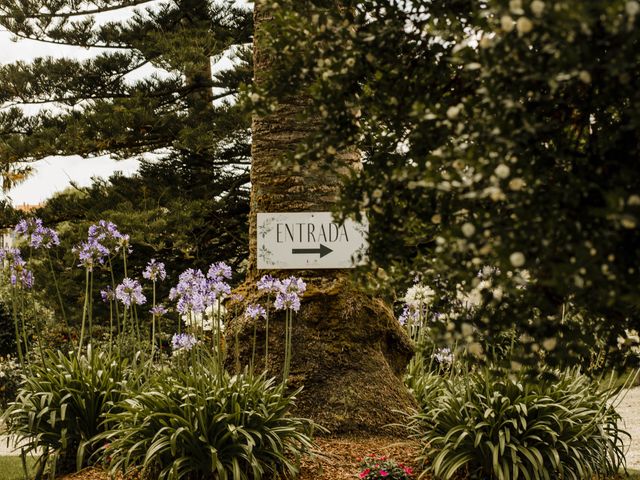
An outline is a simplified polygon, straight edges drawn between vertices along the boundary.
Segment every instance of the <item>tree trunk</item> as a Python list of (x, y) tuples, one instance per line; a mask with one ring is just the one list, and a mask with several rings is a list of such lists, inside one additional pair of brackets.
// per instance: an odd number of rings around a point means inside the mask
[[(302, 307), (294, 319), (292, 368), (289, 383), (292, 387), (305, 386), (297, 401), (296, 414), (310, 418), (335, 433), (349, 431), (380, 431), (381, 427), (402, 420), (395, 411), (409, 409), (414, 402), (399, 378), (412, 354), (411, 343), (389, 308), (382, 301), (368, 297), (351, 284), (343, 271), (331, 270), (291, 271), (258, 271), (256, 265), (256, 216), (261, 212), (330, 211), (340, 189), (338, 177), (317, 165), (306, 165), (298, 171), (277, 168), (317, 125), (314, 121), (300, 121), (307, 103), (302, 95), (295, 95), (282, 102), (274, 113), (264, 117), (254, 116), (252, 124), (252, 145), (250, 237), (250, 263), (246, 282), (240, 291), (245, 297), (244, 303), (260, 303), (266, 306), (269, 299), (255, 288), (256, 280), (267, 272), (280, 279), (292, 275), (301, 276), (309, 286), (302, 298)], [(269, 340), (269, 358), (264, 362), (265, 329), (263, 320), (257, 326), (257, 350), (260, 354), (256, 367), (258, 371), (265, 367), (278, 378), (282, 371), (284, 344), (284, 315), (276, 315), (271, 305)], [(269, 70), (269, 54), (263, 46), (264, 27), (269, 21), (268, 0), (256, 0), (254, 16), (254, 82), (260, 83)], [(231, 327), (228, 340), (232, 346), (235, 332), (239, 333), (240, 358), (244, 364), (251, 355), (254, 324), (239, 315)], [(344, 157), (352, 168), (360, 168), (360, 161), (355, 153), (345, 153)]]

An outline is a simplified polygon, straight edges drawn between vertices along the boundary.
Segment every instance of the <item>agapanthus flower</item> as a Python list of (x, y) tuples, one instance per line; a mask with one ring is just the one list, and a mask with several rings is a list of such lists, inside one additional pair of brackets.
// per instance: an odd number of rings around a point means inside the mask
[(156, 262), (156, 259), (151, 259), (147, 265), (145, 270), (143, 273), (143, 278), (153, 281), (164, 280), (166, 277), (166, 272), (164, 263), (160, 262)]
[(244, 296), (241, 294), (236, 293), (229, 296), (229, 300), (236, 302), (241, 302), (244, 300)]
[(6, 247), (0, 250), (0, 261), (5, 260), (10, 266), (13, 264), (23, 262), (19, 248)]
[(88, 241), (82, 242), (71, 250), (78, 255), (80, 263), (77, 265), (84, 267), (90, 271), (92, 271), (95, 266), (104, 263), (110, 252), (106, 247), (94, 239), (89, 239)]
[(14, 286), (18, 286), (29, 289), (33, 287), (33, 276), (32, 272), (27, 269), (23, 267), (21, 268), (12, 268), (10, 274), (10, 283)]
[(414, 307), (429, 305), (434, 302), (435, 294), (434, 290), (427, 286), (419, 284), (415, 284), (408, 289), (405, 295), (404, 300), (407, 305), (416, 306)]
[(302, 279), (297, 277), (292, 276), (279, 282), (279, 291), (283, 293), (295, 293), (299, 295), (303, 294), (306, 290), (306, 283)]
[(399, 323), (404, 326), (411, 321), (412, 324), (418, 321), (420, 317), (419, 311), (414, 307), (409, 305), (405, 305), (402, 313), (398, 319)]
[(209, 296), (211, 299), (211, 303), (215, 303), (218, 299), (222, 300), (231, 294), (231, 289), (230, 285), (223, 281), (220, 280), (208, 282)]
[(223, 262), (218, 262), (210, 265), (207, 275), (207, 277), (214, 282), (218, 282), (224, 279), (230, 279), (232, 275), (232, 271), (230, 266)]
[(179, 280), (177, 285), (170, 290), (170, 300), (177, 300), (177, 309), (180, 313), (185, 314), (189, 312), (202, 312), (206, 307), (206, 298), (209, 292), (208, 284), (207, 280), (202, 271), (194, 269), (187, 269), (179, 276)]
[(42, 248), (46, 248), (48, 249), (55, 245), (59, 245), (60, 241), (56, 231), (50, 228), (44, 227), (41, 219), (37, 218), (32, 218), (28, 219), (23, 219), (15, 226), (15, 234), (21, 234), (28, 237), (29, 247), (37, 249)]
[(447, 347), (438, 349), (434, 352), (433, 357), (440, 365), (451, 365), (454, 360), (454, 356), (450, 348)]
[(274, 278), (270, 275), (264, 275), (257, 283), (258, 290), (263, 290), (269, 292), (275, 292), (279, 291), (280, 287), (280, 281)]
[(289, 309), (297, 312), (300, 308), (301, 304), (300, 299), (297, 293), (285, 293), (279, 292), (276, 297), (274, 305), (277, 310), (284, 310)]
[(168, 311), (162, 304), (158, 304), (150, 309), (150, 313), (155, 316), (161, 316), (165, 315)]
[(250, 318), (255, 320), (256, 319), (262, 317), (262, 318), (266, 318), (266, 311), (263, 306), (251, 304), (247, 306), (245, 313), (245, 317)]
[(283, 280), (278, 283), (278, 289), (274, 305), (277, 310), (289, 309), (298, 312), (301, 304), (300, 299), (300, 295), (306, 291), (306, 283), (300, 278), (292, 276), (284, 280)]
[(115, 294), (116, 298), (122, 302), (125, 306), (129, 307), (132, 305), (140, 305), (146, 303), (146, 298), (142, 292), (142, 287), (138, 281), (130, 278), (125, 278), (120, 285), (116, 286)]
[(106, 288), (100, 291), (101, 297), (103, 302), (107, 302), (114, 301), (116, 297), (115, 298), (115, 293), (111, 286), (107, 286)]
[(106, 246), (110, 251), (117, 252), (122, 248), (127, 248), (130, 253), (131, 249), (129, 246), (129, 235), (119, 232), (116, 225), (112, 222), (103, 220), (99, 220), (97, 224), (91, 225), (88, 230), (88, 237), (89, 241), (96, 241)]
[(181, 334), (174, 334), (172, 338), (172, 343), (173, 353), (175, 354), (182, 351), (187, 351), (191, 350), (194, 346), (198, 344), (198, 340), (192, 335), (183, 333)]
[[(205, 331), (215, 331), (218, 323), (217, 320), (218, 314), (222, 320), (227, 314), (226, 308), (217, 302), (214, 303), (205, 307), (204, 311), (200, 312), (192, 312), (182, 315), (181, 318), (186, 326), (192, 328)], [(224, 325), (220, 321), (221, 330), (224, 330)]]

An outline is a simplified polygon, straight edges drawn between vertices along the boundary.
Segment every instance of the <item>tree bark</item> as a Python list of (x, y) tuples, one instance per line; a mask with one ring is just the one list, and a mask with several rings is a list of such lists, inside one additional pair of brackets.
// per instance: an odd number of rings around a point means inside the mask
[[(310, 418), (335, 433), (350, 431), (379, 431), (383, 426), (403, 420), (397, 411), (410, 409), (414, 402), (399, 378), (413, 352), (410, 341), (394, 317), (392, 310), (380, 300), (368, 297), (351, 284), (344, 272), (336, 270), (280, 271), (258, 271), (256, 266), (257, 252), (256, 218), (258, 212), (330, 211), (340, 191), (339, 177), (317, 164), (306, 165), (300, 170), (279, 168), (289, 153), (294, 151), (319, 124), (313, 120), (300, 121), (308, 105), (303, 95), (295, 94), (279, 103), (277, 110), (267, 116), (254, 116), (252, 123), (251, 211), (250, 216), (250, 255), (247, 281), (240, 289), (245, 298), (244, 303), (267, 303), (267, 296), (255, 288), (256, 280), (267, 272), (280, 279), (292, 275), (301, 276), (309, 286), (302, 298), (302, 307), (294, 319), (292, 368), (289, 383), (292, 388), (305, 387), (298, 398), (295, 414)], [(284, 350), (284, 315), (276, 315), (271, 305), (269, 340), (269, 359), (264, 360), (265, 331), (263, 320), (257, 325), (258, 339), (257, 351), (262, 353), (257, 366), (258, 371), (264, 368), (277, 377), (281, 376)], [(270, 69), (269, 51), (264, 47), (265, 26), (270, 22), (269, 0), (256, 0), (254, 15), (254, 80), (259, 86)], [(239, 334), (240, 356), (244, 363), (250, 358), (254, 324), (239, 315), (232, 323), (228, 338), (229, 346), (234, 342), (232, 335)], [(358, 156), (354, 151), (342, 154), (348, 168), (361, 168)]]

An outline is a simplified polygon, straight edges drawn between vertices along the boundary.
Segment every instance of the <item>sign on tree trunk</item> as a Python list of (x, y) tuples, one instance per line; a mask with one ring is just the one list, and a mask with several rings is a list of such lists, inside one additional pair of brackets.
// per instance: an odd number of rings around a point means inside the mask
[(336, 269), (351, 268), (366, 263), (368, 224), (365, 218), (361, 223), (348, 219), (343, 223), (335, 222), (330, 212), (289, 212), (285, 213), (257, 213), (257, 269)]

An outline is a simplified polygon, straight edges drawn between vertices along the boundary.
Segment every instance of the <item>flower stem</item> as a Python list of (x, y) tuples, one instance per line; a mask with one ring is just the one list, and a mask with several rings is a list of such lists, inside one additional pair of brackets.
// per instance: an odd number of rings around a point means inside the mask
[(66, 312), (64, 306), (57, 278), (51, 257), (50, 251), (47, 248), (47, 257), (53, 279), (53, 281), (56, 291), (64, 323), (69, 333), (69, 327), (68, 320), (66, 316)]
[(85, 296), (82, 315), (81, 326), (81, 330), (78, 348), (78, 358), (80, 358), (81, 353), (84, 340), (85, 324), (88, 304), (89, 290), (89, 269), (86, 269), (85, 282)]

